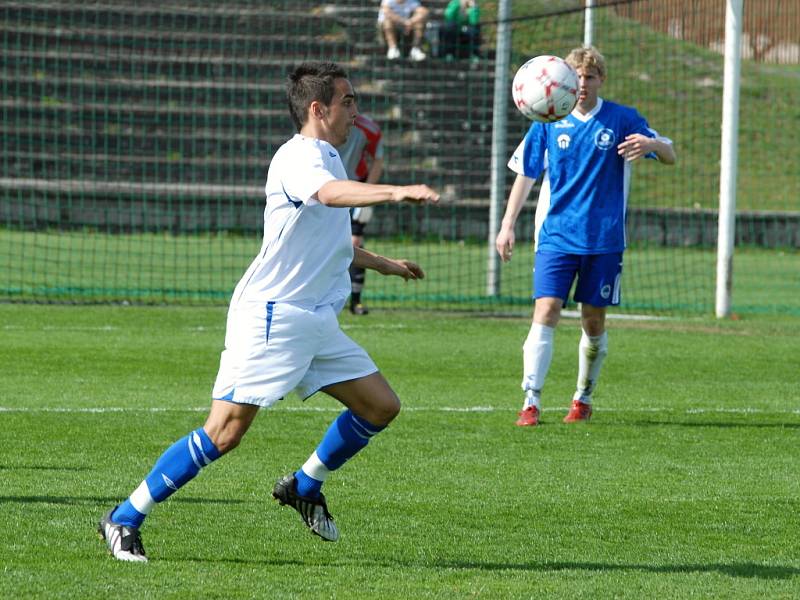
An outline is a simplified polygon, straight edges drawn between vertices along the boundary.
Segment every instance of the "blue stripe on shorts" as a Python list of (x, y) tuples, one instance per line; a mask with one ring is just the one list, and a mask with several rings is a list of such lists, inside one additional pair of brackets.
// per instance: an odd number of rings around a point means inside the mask
[(269, 343), (269, 338), (272, 321), (275, 301), (267, 302), (267, 312), (265, 334), (265, 343)]

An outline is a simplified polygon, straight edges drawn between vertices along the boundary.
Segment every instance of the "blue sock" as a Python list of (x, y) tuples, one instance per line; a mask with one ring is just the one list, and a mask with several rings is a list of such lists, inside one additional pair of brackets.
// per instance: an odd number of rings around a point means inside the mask
[(296, 484), (296, 488), (299, 495), (310, 498), (316, 498), (320, 495), (321, 487), (323, 482), (315, 479), (306, 474), (302, 469), (300, 469), (294, 473)]
[(301, 495), (314, 498), (318, 496), (322, 485), (329, 472), (338, 469), (349, 459), (366, 446), (371, 438), (385, 428), (374, 425), (353, 413), (349, 409), (341, 413), (328, 429), (321, 442), (312, 456), (302, 468), (295, 473), (297, 484), (297, 492)]
[(202, 468), (219, 458), (220, 453), (203, 428), (199, 428), (176, 442), (161, 455), (151, 472), (129, 498), (115, 510), (111, 518), (113, 522), (132, 527), (139, 527), (154, 505), (165, 500), (172, 494), (196, 476)]

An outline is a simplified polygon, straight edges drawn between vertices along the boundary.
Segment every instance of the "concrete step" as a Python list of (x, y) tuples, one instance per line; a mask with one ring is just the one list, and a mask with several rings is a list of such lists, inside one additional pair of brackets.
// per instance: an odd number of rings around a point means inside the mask
[(168, 40), (174, 35), (189, 34), (218, 33), (242, 34), (281, 30), (283, 26), (306, 28), (319, 21), (333, 23), (333, 19), (325, 14), (317, 3), (311, 2), (246, 3), (226, 1), (222, 3), (158, 2), (150, 0), (133, 2), (72, 3), (58, 2), (7, 2), (2, 14), (2, 21), (30, 25), (40, 25), (53, 28), (54, 32), (66, 35), (75, 30), (107, 28), (124, 35), (130, 32), (161, 32)]

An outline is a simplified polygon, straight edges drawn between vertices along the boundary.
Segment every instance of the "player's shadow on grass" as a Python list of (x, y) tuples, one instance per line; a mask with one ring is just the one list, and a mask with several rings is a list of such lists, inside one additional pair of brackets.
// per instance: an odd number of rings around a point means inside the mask
[[(402, 566), (416, 569), (425, 568), (461, 570), (551, 572), (570, 571), (613, 572), (618, 571), (635, 571), (660, 574), (683, 573), (718, 573), (732, 577), (777, 580), (789, 579), (800, 576), (800, 568), (784, 566), (774, 566), (751, 563), (717, 564), (719, 563), (674, 565), (617, 564), (582, 562), (523, 563), (440, 561), (430, 562), (408, 561), (400, 560), (393, 561), (366, 561), (377, 566), (396, 568)], [(203, 559), (192, 557), (184, 557), (173, 559), (179, 562), (204, 562), (273, 566), (310, 566), (305, 560), (288, 558), (271, 560), (267, 559), (257, 560), (242, 558), (227, 558), (218, 556), (210, 559)], [(333, 560), (328, 567), (350, 567), (350, 562), (341, 563)], [(319, 562), (314, 562), (314, 566), (319, 566)], [(363, 560), (359, 565), (366, 566)]]
[(546, 572), (579, 570), (600, 572), (621, 571), (636, 571), (667, 574), (674, 573), (718, 573), (733, 577), (767, 579), (789, 579), (800, 575), (800, 568), (785, 566), (774, 566), (749, 563), (717, 564), (719, 563), (674, 565), (619, 564), (576, 562), (532, 563), (511, 564), (507, 563), (455, 562), (442, 561), (436, 563), (437, 567), (452, 569), (513, 570)]
[[(47, 504), (70, 505), (98, 505), (103, 506), (118, 503), (120, 499), (119, 497), (106, 497), (88, 496), (84, 497), (76, 496), (60, 496), (38, 495), (21, 496), (7, 495), (0, 495), (0, 505), (8, 503), (29, 504), (43, 503)], [(199, 504), (244, 504), (245, 500), (229, 499), (203, 498), (182, 497), (171, 499), (170, 502), (178, 503)]]

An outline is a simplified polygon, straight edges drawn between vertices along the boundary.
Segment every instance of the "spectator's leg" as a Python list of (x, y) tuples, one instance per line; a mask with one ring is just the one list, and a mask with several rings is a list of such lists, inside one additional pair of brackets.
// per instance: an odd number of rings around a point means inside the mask
[(467, 29), (467, 34), (469, 50), (470, 57), (480, 57), (481, 35), (480, 25), (470, 25)]
[(462, 27), (457, 33), (457, 49), (456, 56), (461, 59), (469, 57), (469, 38), (466, 29), (466, 27)]
[(411, 22), (413, 33), (413, 47), (419, 48), (421, 44), (424, 35), (425, 29), (429, 16), (429, 10), (425, 7), (419, 6), (414, 12), (411, 18)]
[(398, 42), (397, 31), (395, 25), (387, 19), (382, 22), (382, 27), (384, 38), (386, 42), (388, 49), (397, 48), (398, 46)]
[(458, 29), (457, 25), (451, 22), (445, 22), (440, 29), (441, 52), (447, 59), (451, 59), (455, 56), (458, 34)]

